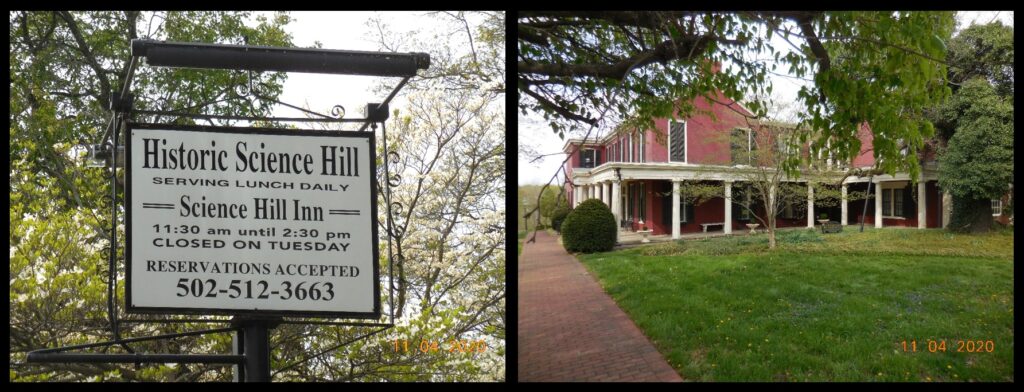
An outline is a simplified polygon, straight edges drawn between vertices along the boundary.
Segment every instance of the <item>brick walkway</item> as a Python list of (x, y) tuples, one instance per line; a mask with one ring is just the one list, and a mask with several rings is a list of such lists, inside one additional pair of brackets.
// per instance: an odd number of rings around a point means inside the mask
[(565, 251), (554, 236), (542, 232), (537, 234), (537, 243), (525, 243), (518, 265), (519, 282), (518, 381), (682, 381), (679, 375), (668, 364), (631, 320), (604, 291), (583, 265)]

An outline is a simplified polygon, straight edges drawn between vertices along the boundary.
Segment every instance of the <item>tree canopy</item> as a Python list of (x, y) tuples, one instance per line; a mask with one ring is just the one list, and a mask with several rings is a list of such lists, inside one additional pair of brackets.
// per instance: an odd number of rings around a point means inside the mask
[[(733, 99), (752, 98), (742, 103), (760, 118), (766, 117), (766, 97), (771, 95), (772, 85), (768, 75), (786, 71), (788, 76), (813, 82), (799, 90), (800, 122), (806, 130), (798, 140), (810, 143), (813, 157), (828, 144), (836, 159), (848, 162), (861, 151), (857, 128), (868, 122), (874, 134), (873, 150), (881, 169), (887, 172), (909, 171), (915, 178), (920, 169), (915, 154), (934, 130), (921, 112), (948, 97), (944, 43), (954, 28), (953, 12), (815, 12), (793, 11), (765, 12), (519, 12), (518, 69), (519, 109), (541, 113), (559, 135), (583, 125), (597, 125), (602, 108), (613, 108), (631, 128), (652, 129), (654, 118), (689, 115), (694, 109), (690, 103), (697, 96), (713, 97), (716, 89)], [(796, 171), (801, 157), (793, 155), (784, 163), (788, 172)], [(725, 65), (720, 72), (712, 72), (715, 62)]]
[(940, 146), (945, 145), (945, 149), (939, 149), (939, 185), (953, 196), (953, 210), (950, 226), (953, 230), (987, 231), (992, 225), (990, 199), (1000, 199), (1008, 191), (1013, 179), (1013, 28), (998, 22), (969, 26), (958, 33), (949, 43), (949, 83), (953, 93), (951, 98), (928, 111), (929, 119), (935, 123)]
[(1013, 28), (997, 21), (989, 24), (968, 26), (949, 41), (947, 61), (952, 65), (949, 69), (948, 83), (953, 94), (952, 98), (935, 107), (929, 113), (938, 135), (942, 140), (947, 141), (953, 136), (958, 125), (958, 121), (972, 102), (964, 99), (957, 99), (956, 95), (969, 80), (978, 78), (988, 81), (993, 87), (995, 94), (1013, 105)]
[[(405, 206), (395, 217), (402, 234), (396, 242), (396, 316), (395, 326), (368, 339), (356, 339), (374, 330), (359, 326), (281, 325), (273, 330), (271, 366), (274, 381), (441, 381), (500, 380), (504, 378), (504, 109), (494, 89), (504, 86), (503, 58), (493, 56), (504, 43), (503, 13), (424, 14), (434, 31), (395, 33), (391, 27), (367, 25), (368, 35), (380, 37), (382, 51), (429, 51), (438, 66), (409, 81), (408, 92), (397, 97), (387, 126), (389, 146), (402, 157), (390, 169), (398, 174), (392, 200)], [(196, 364), (147, 365), (115, 364), (25, 364), (25, 354), (32, 350), (113, 340), (108, 318), (107, 285), (112, 205), (118, 208), (117, 236), (124, 239), (123, 192), (111, 200), (110, 169), (89, 168), (76, 145), (97, 143), (109, 123), (108, 98), (122, 86), (126, 77), (130, 38), (147, 38), (172, 41), (295, 46), (285, 28), (292, 20), (288, 13), (254, 14), (247, 12), (11, 12), (10, 231), (10, 311), (11, 381), (231, 381), (231, 366)], [(246, 72), (138, 67), (132, 84), (136, 108), (268, 117), (271, 105), (237, 96), (235, 88), (248, 83)], [(184, 354), (231, 353), (231, 335), (219, 334), (130, 344), (136, 352)], [(121, 337), (149, 336), (211, 328), (207, 323), (126, 324), (121, 324)], [(253, 73), (262, 95), (276, 99), (281, 91), (284, 73)], [(124, 304), (123, 246), (118, 248), (119, 283), (114, 302)], [(454, 342), (486, 346), (482, 352), (447, 352)], [(386, 230), (380, 229), (382, 271), (387, 271)], [(441, 352), (418, 351), (423, 339), (441, 344)], [(189, 119), (164, 117), (144, 121), (191, 123)], [(422, 37), (429, 32), (447, 35), (433, 40)], [(386, 209), (380, 207), (378, 219), (383, 226)], [(388, 302), (386, 283), (382, 287), (382, 301)], [(408, 340), (408, 352), (394, 342)], [(123, 306), (119, 305), (119, 319), (126, 319)], [(379, 190), (389, 180), (379, 177)], [(125, 352), (119, 346), (108, 352)]]
[(997, 94), (996, 88), (983, 78), (975, 78), (967, 81), (953, 98), (954, 104), (965, 109), (959, 113), (956, 121), (958, 125), (946, 149), (939, 159), (940, 165), (940, 187), (956, 196), (961, 197), (972, 196), (983, 199), (997, 199), (1006, 193), (1009, 185), (1013, 180), (1013, 137), (1014, 133), (1013, 120), (1013, 106)]
[[(193, 380), (208, 377), (229, 377), (230, 369), (223, 366), (185, 367), (152, 366), (141, 369), (116, 365), (23, 365), (25, 351), (105, 340), (112, 338), (107, 318), (107, 257), (110, 247), (111, 203), (122, 204), (123, 190), (111, 201), (109, 171), (84, 167), (84, 153), (76, 145), (96, 143), (108, 126), (110, 94), (120, 90), (127, 76), (131, 38), (236, 43), (291, 46), (290, 36), (282, 29), (290, 20), (286, 13), (246, 22), (249, 12), (33, 12), (17, 11), (10, 14), (11, 47), (10, 140), (11, 351), (12, 381), (52, 380), (161, 379)], [(138, 67), (133, 84), (136, 108), (170, 110), (211, 105), (208, 110), (221, 114), (268, 114), (269, 108), (243, 100), (223, 101), (243, 79), (243, 73)], [(154, 334), (180, 332), (195, 326), (178, 325), (125, 326), (122, 334)], [(210, 335), (199, 340), (204, 350), (230, 351), (230, 337)], [(257, 76), (267, 87), (266, 94), (276, 98), (284, 76), (275, 72)], [(161, 346), (162, 352), (183, 353), (195, 349), (174, 344)], [(118, 237), (123, 238), (123, 221), (118, 220)], [(157, 349), (153, 343), (139, 349)], [(117, 293), (123, 299), (123, 284)]]

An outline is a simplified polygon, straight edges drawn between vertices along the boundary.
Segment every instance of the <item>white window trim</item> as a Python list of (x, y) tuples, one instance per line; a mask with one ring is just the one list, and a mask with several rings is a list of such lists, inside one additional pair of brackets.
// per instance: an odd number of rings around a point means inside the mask
[(997, 217), (1002, 215), (1003, 205), (1002, 200), (1000, 199), (996, 199), (991, 201), (994, 202), (998, 203), (998, 209), (999, 213), (997, 213), (993, 212), (992, 216)]
[[(669, 136), (668, 153), (668, 161), (669, 163), (673, 162), (688, 163), (688, 155), (687, 151), (689, 146), (688, 139), (687, 122), (684, 120), (675, 121), (677, 120), (668, 119), (668, 132)], [(682, 161), (672, 161), (672, 150), (671, 135), (672, 125), (674, 122), (683, 124), (684, 142), (684, 152), (683, 150), (684, 160)]]

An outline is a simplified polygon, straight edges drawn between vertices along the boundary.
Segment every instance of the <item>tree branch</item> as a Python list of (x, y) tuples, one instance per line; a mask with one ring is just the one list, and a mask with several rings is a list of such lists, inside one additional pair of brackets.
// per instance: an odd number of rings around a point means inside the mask
[(67, 11), (59, 11), (58, 13), (66, 22), (78, 46), (79, 51), (84, 55), (86, 62), (94, 71), (101, 84), (101, 103), (104, 108), (109, 107), (109, 98), (111, 90), (110, 82), (106, 79), (106, 74), (98, 62), (84, 38), (74, 17)]
[(701, 56), (709, 40), (730, 44), (740, 45), (745, 44), (747, 40), (733, 40), (707, 35), (691, 35), (675, 40), (664, 41), (651, 50), (636, 53), (613, 64), (565, 64), (557, 63), (543, 64), (524, 62), (518, 62), (518, 72), (522, 74), (538, 74), (550, 76), (576, 77), (583, 76), (590, 76), (618, 80), (622, 80), (631, 70), (649, 65), (656, 62), (666, 62), (674, 60), (692, 60), (695, 54)]
[(551, 109), (568, 119), (577, 121), (592, 125), (596, 125), (597, 120), (577, 114), (549, 100), (545, 97), (531, 90), (525, 86), (523, 82), (520, 82), (521, 90), (528, 95), (533, 98), (544, 107)]

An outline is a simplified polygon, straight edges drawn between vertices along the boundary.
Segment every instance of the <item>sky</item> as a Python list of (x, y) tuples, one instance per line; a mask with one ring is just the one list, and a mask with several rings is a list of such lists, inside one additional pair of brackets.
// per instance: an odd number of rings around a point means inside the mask
[[(298, 47), (311, 47), (318, 40), (324, 49), (380, 51), (376, 38), (376, 28), (366, 25), (370, 18), (379, 14), (391, 28), (403, 31), (429, 28), (433, 19), (422, 12), (366, 12), (344, 11), (304, 11), (288, 13), (294, 20), (285, 27), (292, 36), (293, 44)], [(346, 111), (346, 117), (362, 117), (361, 110), (368, 102), (382, 102), (386, 94), (374, 94), (370, 90), (373, 85), (382, 80), (392, 86), (396, 85), (402, 78), (308, 73), (288, 73), (282, 93), (278, 100), (290, 104), (308, 108), (319, 113), (330, 114), (333, 105), (342, 105)], [(274, 117), (303, 117), (302, 112), (279, 105), (275, 108)], [(389, 105), (394, 107), (402, 104), (401, 98), (397, 98)], [(409, 49), (409, 51), (428, 52), (424, 49)], [(299, 127), (309, 127), (305, 123)], [(347, 123), (346, 127), (356, 126)]]
[[(520, 153), (518, 161), (518, 184), (545, 184), (557, 173), (565, 155), (560, 153), (565, 142), (550, 130), (540, 116), (532, 113), (525, 115), (518, 111), (518, 139), (521, 151), (523, 148), (534, 151), (539, 154), (551, 154), (535, 162), (531, 162)], [(974, 23), (985, 24), (997, 18), (1005, 24), (1013, 26), (1013, 11), (962, 11), (957, 13), (957, 18), (961, 29)], [(774, 91), (778, 92), (780, 96), (791, 101), (795, 99), (802, 82), (794, 79), (777, 76), (771, 76)], [(772, 45), (778, 47), (787, 47), (789, 46), (776, 35), (772, 41)], [(572, 137), (582, 138), (583, 134), (575, 135), (566, 135), (567, 138)], [(777, 72), (784, 72), (783, 66)], [(562, 183), (559, 179), (555, 184)]]

